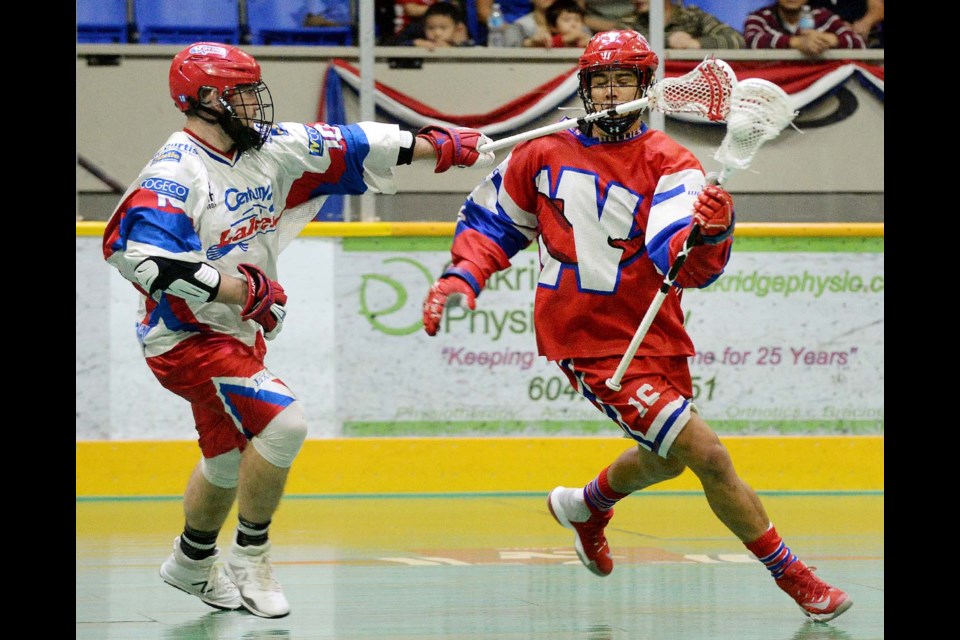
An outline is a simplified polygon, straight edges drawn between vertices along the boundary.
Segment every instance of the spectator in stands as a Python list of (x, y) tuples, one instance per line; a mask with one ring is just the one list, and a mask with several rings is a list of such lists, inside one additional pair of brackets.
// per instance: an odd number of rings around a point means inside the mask
[[(665, 46), (670, 49), (739, 49), (747, 47), (743, 35), (733, 27), (723, 22), (711, 14), (695, 6), (685, 6), (681, 0), (662, 0), (664, 7)], [(649, 38), (649, 13), (651, 0), (634, 0), (635, 13), (628, 19), (632, 28)]]
[(458, 5), (452, 2), (438, 2), (427, 8), (422, 20), (423, 26), (423, 37), (416, 37), (408, 42), (400, 42), (401, 45), (411, 44), (432, 51), (438, 48), (446, 47), (475, 46), (475, 42), (470, 38), (464, 17)]
[(585, 11), (585, 23), (590, 30), (595, 33), (602, 31), (633, 28), (622, 21), (631, 17), (635, 11), (633, 0), (583, 0)]
[(863, 38), (854, 31), (850, 24), (828, 9), (820, 8), (813, 8), (814, 29), (800, 29), (801, 8), (810, 0), (777, 0), (774, 4), (762, 8), (749, 14), (744, 25), (744, 36), (749, 46), (754, 49), (796, 49), (808, 55), (817, 56), (829, 49), (862, 49), (867, 47)]
[(434, 4), (437, 0), (396, 0), (393, 2), (395, 19), (393, 35), (398, 36), (413, 24), (421, 21), (429, 7)]
[(884, 0), (810, 0), (808, 4), (812, 7), (822, 7), (835, 13), (851, 25), (854, 31), (866, 41), (868, 48), (884, 48), (884, 34), (883, 30), (884, 10)]
[(456, 0), (429, 0), (420, 13), (418, 17), (407, 20), (401, 27), (400, 12), (399, 8), (403, 3), (397, 1), (394, 5), (397, 9), (396, 29), (383, 38), (377, 43), (383, 46), (415, 46), (415, 40), (427, 40), (425, 25), (425, 18), (427, 10), (434, 4), (442, 4), (451, 3), (460, 8), (460, 3)]
[(551, 36), (548, 47), (560, 47), (571, 46), (582, 49), (589, 43), (592, 33), (584, 24), (585, 10), (577, 0), (554, 0), (546, 10), (546, 20)]
[[(593, 33), (583, 23), (584, 11), (577, 0), (533, 0), (533, 10), (507, 25), (505, 36), (506, 47), (559, 47), (570, 46), (585, 47)], [(561, 31), (563, 25), (568, 25), (565, 30)]]

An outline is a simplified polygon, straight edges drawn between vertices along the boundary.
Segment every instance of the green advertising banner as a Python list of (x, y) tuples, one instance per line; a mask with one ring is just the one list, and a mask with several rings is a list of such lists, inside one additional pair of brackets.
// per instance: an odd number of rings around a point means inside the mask
[[(588, 435), (614, 433), (616, 428), (569, 387), (558, 367), (536, 354), (533, 320), (533, 303), (539, 272), (537, 252), (531, 249), (516, 256), (511, 267), (491, 278), (474, 311), (449, 309), (437, 336), (430, 338), (421, 330), (421, 303), (430, 285), (449, 259), (447, 238), (345, 238), (335, 252), (336, 410), (344, 435)], [(697, 409), (719, 433), (883, 433), (883, 238), (745, 238), (738, 240), (724, 275), (709, 288), (684, 292), (686, 323), (698, 352), (691, 359)]]

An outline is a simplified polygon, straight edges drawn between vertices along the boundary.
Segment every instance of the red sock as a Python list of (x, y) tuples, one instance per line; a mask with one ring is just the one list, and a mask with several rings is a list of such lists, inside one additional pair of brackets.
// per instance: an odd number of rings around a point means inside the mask
[(610, 485), (607, 477), (609, 466), (602, 470), (596, 478), (584, 487), (584, 494), (585, 500), (589, 508), (594, 512), (611, 510), (615, 503), (630, 494), (620, 493), (612, 489)]
[(768, 530), (756, 540), (745, 544), (746, 548), (750, 551), (768, 568), (775, 579), (780, 578), (787, 567), (797, 561), (797, 558), (783, 542), (772, 523)]

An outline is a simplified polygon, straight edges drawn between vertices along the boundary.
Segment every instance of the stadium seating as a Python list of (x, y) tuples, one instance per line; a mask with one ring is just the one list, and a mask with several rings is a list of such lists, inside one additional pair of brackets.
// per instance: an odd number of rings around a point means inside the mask
[(125, 43), (129, 42), (127, 12), (127, 0), (77, 0), (76, 26), (78, 43)]
[(239, 44), (240, 33), (238, 4), (237, 0), (136, 0), (136, 17), (140, 30), (140, 43), (147, 44), (180, 43), (187, 44), (199, 41), (214, 41), (232, 44)]
[[(253, 44), (270, 45), (309, 45), (332, 46), (352, 46), (354, 38), (350, 12), (350, 3), (346, 0), (333, 1), (283, 0), (247, 0), (247, 16)], [(308, 13), (325, 20), (333, 24), (322, 26), (306, 26)]]

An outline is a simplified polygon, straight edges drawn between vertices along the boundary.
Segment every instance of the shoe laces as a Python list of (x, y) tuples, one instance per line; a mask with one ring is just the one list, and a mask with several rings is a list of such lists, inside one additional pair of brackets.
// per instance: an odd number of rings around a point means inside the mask
[(797, 595), (805, 601), (817, 602), (823, 599), (827, 594), (831, 588), (828, 584), (821, 580), (813, 573), (817, 567), (804, 567), (794, 579)]
[(591, 514), (591, 517), (586, 521), (578, 525), (582, 533), (581, 540), (587, 542), (597, 550), (606, 545), (606, 540), (604, 534), (604, 530), (609, 518), (603, 515)]
[(279, 581), (275, 578), (268, 554), (264, 553), (249, 560), (255, 565), (254, 570), (254, 574), (258, 584), (261, 589), (273, 591), (280, 591), (281, 587)]
[(204, 592), (206, 593), (216, 591), (220, 591), (229, 590), (233, 585), (232, 581), (229, 580), (218, 565), (212, 565), (209, 570), (207, 583)]

